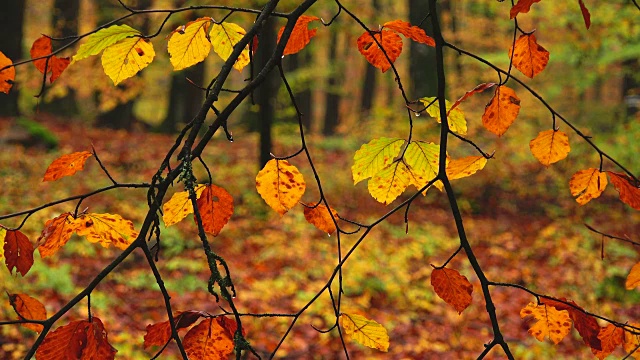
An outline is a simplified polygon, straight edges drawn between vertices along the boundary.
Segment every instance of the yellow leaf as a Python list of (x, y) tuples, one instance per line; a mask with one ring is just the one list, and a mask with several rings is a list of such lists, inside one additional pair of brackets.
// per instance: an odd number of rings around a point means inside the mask
[(265, 164), (264, 168), (259, 172), (256, 178), (256, 189), (261, 196), (269, 206), (282, 216), (300, 200), (306, 188), (306, 184), (302, 175), (297, 168), (285, 160), (272, 159)]
[(470, 176), (474, 174), (478, 171), (483, 169), (487, 163), (487, 159), (482, 156), (470, 156), (459, 159), (454, 159), (449, 161), (447, 165), (446, 172), (447, 176), (449, 180), (453, 180), (462, 178)]
[[(637, 351), (637, 349), (640, 344), (640, 335), (636, 335), (628, 331), (632, 331), (637, 332), (637, 330), (629, 328), (625, 328), (623, 346), (625, 352), (629, 353), (634, 352), (634, 355)], [(640, 323), (629, 322), (628, 325), (640, 328)]]
[(640, 263), (636, 263), (632, 268), (630, 271), (629, 275), (628, 275), (625, 283), (625, 287), (627, 290), (631, 290), (635, 288), (640, 285)]
[[(412, 174), (402, 159), (394, 161), (394, 162), (375, 174), (368, 182), (368, 189), (373, 198), (386, 205), (394, 201), (409, 185), (413, 184)], [(416, 179), (417, 182), (422, 180)]]
[(569, 185), (572, 195), (576, 197), (576, 201), (581, 205), (588, 203), (592, 199), (599, 197), (606, 187), (608, 183), (606, 173), (602, 172), (594, 168), (587, 168), (589, 169), (577, 171), (570, 180)]
[(549, 337), (556, 345), (570, 332), (571, 326), (571, 322), (568, 311), (564, 310), (559, 311), (552, 306), (543, 304), (540, 305), (530, 302), (526, 307), (521, 310), (520, 314), (521, 318), (531, 317), (537, 321), (531, 325), (528, 331), (530, 334), (540, 341), (543, 341), (545, 337)]
[(106, 48), (103, 53), (102, 58), (102, 64), (105, 72), (116, 85), (124, 80), (133, 76), (146, 67), (151, 63), (155, 55), (152, 44), (146, 40), (140, 37), (130, 37), (122, 40)]
[(114, 25), (100, 30), (88, 36), (83, 44), (79, 48), (77, 52), (73, 57), (72, 62), (73, 63), (93, 55), (97, 55), (106, 48), (125, 38), (131, 37), (140, 34), (140, 32), (126, 25)]
[[(226, 61), (233, 51), (233, 47), (243, 38), (246, 32), (242, 27), (234, 23), (223, 22), (220, 24), (213, 24), (210, 34), (210, 41), (214, 50), (222, 59)], [(248, 46), (242, 52), (233, 66), (236, 70), (240, 71), (250, 62)]]
[(399, 155), (400, 150), (405, 142), (403, 139), (391, 138), (383, 138), (373, 139), (369, 143), (362, 145), (360, 149), (354, 154), (354, 164), (352, 167), (352, 172), (354, 184), (371, 177), (382, 170), (383, 168), (392, 163), (395, 157)]
[(209, 40), (209, 31), (213, 23), (213, 19), (209, 17), (203, 17), (190, 22), (172, 33), (168, 43), (168, 51), (170, 55), (170, 60), (175, 70), (180, 70), (196, 64), (204, 60), (208, 55), (212, 46)]
[[(450, 130), (461, 135), (467, 135), (467, 122), (463, 111), (458, 106), (451, 111), (452, 103), (445, 99), (445, 104), (447, 112), (447, 116)], [(439, 105), (439, 101), (434, 97), (427, 97), (420, 99), (424, 106), (428, 106), (425, 111), (439, 123), (441, 122)], [(429, 105), (433, 100), (434, 102), (429, 107)]]
[[(438, 144), (419, 141), (413, 141), (407, 148), (403, 158), (408, 168), (410, 176), (411, 184), (420, 189), (437, 176), (439, 169), (439, 163), (440, 147)], [(437, 181), (434, 185), (441, 190), (443, 189), (443, 185), (441, 181)], [(426, 195), (426, 190), (423, 194)]]
[(530, 148), (532, 153), (543, 165), (548, 166), (565, 158), (570, 151), (570, 147), (568, 137), (564, 132), (552, 130), (541, 131), (536, 138), (530, 141)]
[[(192, 203), (189, 197), (189, 191), (175, 192), (170, 200), (163, 205), (163, 220), (166, 227), (168, 227), (184, 219), (189, 214), (193, 213), (194, 211)], [(207, 186), (204, 185), (197, 185), (194, 190), (198, 199)]]
[(86, 236), (87, 240), (92, 243), (99, 242), (103, 247), (108, 248), (111, 244), (121, 249), (126, 249), (137, 237), (139, 233), (135, 230), (131, 221), (124, 219), (119, 215), (115, 214), (104, 214), (91, 213), (81, 215), (72, 222), (78, 236)]
[(0, 226), (0, 263), (4, 262), (4, 244), (7, 230), (6, 232), (6, 229), (4, 227)]
[(353, 314), (341, 313), (339, 320), (341, 325), (346, 335), (362, 345), (372, 348), (387, 352), (390, 344), (389, 341), (389, 337), (385, 328), (375, 321), (371, 320), (359, 315)]

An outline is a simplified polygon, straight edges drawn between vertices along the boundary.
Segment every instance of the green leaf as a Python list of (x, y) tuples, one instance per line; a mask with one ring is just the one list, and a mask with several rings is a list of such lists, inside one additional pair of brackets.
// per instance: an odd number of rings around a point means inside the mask
[(95, 33), (88, 36), (86, 42), (81, 45), (77, 53), (73, 57), (73, 62), (81, 60), (90, 56), (99, 54), (101, 51), (125, 38), (140, 34), (140, 32), (126, 25), (115, 25), (102, 29)]
[[(467, 135), (467, 124), (465, 116), (462, 110), (458, 106), (451, 111), (452, 103), (445, 99), (445, 105), (447, 110), (447, 114), (449, 126), (450, 130), (460, 135)], [(439, 102), (438, 100), (434, 100), (435, 97), (427, 97), (419, 99), (427, 108), (425, 111), (432, 117), (436, 119), (439, 124), (441, 121), (440, 117)], [(428, 105), (433, 101), (434, 101), (429, 107)]]
[(363, 145), (354, 155), (354, 164), (352, 170), (354, 184), (371, 177), (382, 170), (386, 166), (392, 163), (394, 159), (399, 153), (406, 140), (395, 138), (382, 138), (372, 140), (368, 143)]

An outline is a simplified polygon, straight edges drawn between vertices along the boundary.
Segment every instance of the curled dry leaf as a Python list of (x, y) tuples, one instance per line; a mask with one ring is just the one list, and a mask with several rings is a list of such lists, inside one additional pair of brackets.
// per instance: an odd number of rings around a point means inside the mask
[[(387, 71), (399, 56), (402, 52), (403, 42), (399, 35), (393, 31), (384, 29), (380, 32), (374, 33), (373, 38), (369, 32), (363, 33), (357, 40), (357, 48), (370, 64), (380, 69), (383, 73)], [(374, 37), (381, 44), (382, 48), (374, 41)], [(387, 56), (384, 55), (386, 51)], [(386, 59), (388, 55), (389, 60)]]
[(607, 171), (611, 182), (619, 193), (620, 200), (635, 209), (640, 211), (640, 188), (635, 183), (628, 175)]
[(213, 235), (216, 237), (227, 223), (234, 212), (233, 197), (224, 189), (212, 184), (206, 186), (197, 200), (197, 206), (202, 219), (204, 231)]
[(4, 254), (6, 266), (11, 274), (15, 268), (17, 272), (24, 276), (28, 273), (34, 262), (33, 254), (34, 250), (33, 246), (28, 238), (24, 234), (17, 230), (6, 230), (0, 234), (0, 235), (4, 234), (4, 242)]
[[(8, 94), (13, 85), (15, 78), (15, 67), (12, 66), (0, 71), (0, 92)], [(5, 56), (4, 53), (0, 52), (0, 69), (13, 64), (12, 60)]]
[(384, 23), (382, 27), (392, 30), (414, 41), (430, 46), (435, 47), (435, 43), (434, 39), (427, 35), (425, 31), (421, 28), (417, 26), (414, 26), (407, 22), (400, 20), (395, 20)]
[(549, 53), (545, 48), (538, 44), (534, 33), (530, 34), (523, 34), (515, 41), (515, 51), (513, 47), (509, 49), (509, 57), (513, 59), (513, 66), (531, 79), (543, 71), (547, 65), (549, 60)]
[(540, 0), (518, 0), (518, 3), (514, 5), (510, 11), (510, 18), (512, 19), (520, 13), (527, 13), (529, 12), (532, 5), (532, 4), (542, 1)]
[(303, 176), (296, 167), (285, 160), (271, 159), (258, 174), (256, 178), (256, 188), (258, 192), (264, 200), (270, 207), (281, 215), (284, 215), (291, 208), (298, 203), (304, 193), (306, 186)]
[(373, 320), (370, 320), (363, 316), (355, 314), (342, 313), (339, 318), (339, 322), (343, 329), (347, 337), (365, 346), (387, 352), (390, 344), (387, 330), (380, 324)]
[(331, 215), (337, 220), (338, 216), (337, 212), (332, 208), (330, 208), (331, 214), (325, 205), (319, 204), (317, 206), (304, 204), (304, 215), (306, 220), (320, 230), (329, 234), (336, 232), (336, 227), (332, 218)]
[[(310, 22), (321, 20), (315, 16), (301, 15), (296, 22), (283, 53), (283, 56), (294, 54), (300, 51), (309, 44), (311, 39), (316, 35), (317, 29), (309, 29), (308, 26)], [(277, 42), (279, 43), (282, 35), (284, 31), (284, 27), (281, 27), (278, 33)]]
[(591, 16), (589, 11), (586, 7), (583, 1), (584, 0), (579, 0), (579, 4), (585, 25), (587, 29), (589, 29), (591, 24)]
[(534, 319), (528, 331), (530, 334), (540, 341), (544, 341), (544, 338), (549, 337), (556, 345), (570, 332), (571, 326), (571, 321), (569, 314), (566, 310), (559, 311), (552, 306), (543, 304), (537, 305), (531, 301), (526, 307), (521, 310), (520, 315), (523, 319), (530, 317)]
[(448, 114), (456, 108), (460, 104), (467, 99), (473, 95), (477, 93), (479, 93), (496, 85), (495, 83), (483, 83), (478, 85), (473, 89), (469, 91), (468, 91), (460, 98), (454, 103), (448, 111)]
[(541, 131), (535, 139), (531, 140), (529, 145), (532, 153), (543, 165), (548, 166), (565, 158), (566, 158), (570, 151), (569, 138), (564, 132), (551, 129), (552, 130)]
[(447, 303), (455, 308), (459, 315), (472, 303), (472, 297), (473, 287), (466, 277), (460, 274), (457, 270), (444, 268), (436, 268), (432, 271), (431, 278), (431, 283), (437, 295)]
[[(25, 294), (10, 294), (9, 299), (10, 303), (19, 316), (18, 317), (19, 320), (23, 319), (30, 320), (45, 320), (47, 319), (45, 306), (37, 300)], [(43, 325), (32, 323), (24, 323), (20, 325), (39, 333), (44, 329)]]
[(87, 151), (82, 151), (69, 154), (63, 155), (58, 158), (51, 163), (44, 174), (43, 181), (54, 181), (66, 176), (74, 175), (77, 172), (83, 170), (87, 159), (93, 154)]
[(599, 197), (605, 189), (608, 183), (607, 180), (606, 173), (600, 171), (594, 168), (589, 168), (584, 170), (581, 170), (575, 173), (570, 180), (569, 185), (571, 193), (579, 204), (583, 205), (587, 203), (591, 200)]
[(483, 126), (488, 130), (498, 136), (502, 136), (513, 123), (519, 114), (520, 106), (520, 100), (516, 95), (515, 91), (505, 86), (497, 86), (494, 95), (490, 101), (486, 106), (482, 119)]

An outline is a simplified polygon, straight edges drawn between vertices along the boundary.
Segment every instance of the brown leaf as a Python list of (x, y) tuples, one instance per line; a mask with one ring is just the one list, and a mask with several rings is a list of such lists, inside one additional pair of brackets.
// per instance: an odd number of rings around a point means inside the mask
[(498, 86), (495, 91), (494, 95), (485, 108), (485, 111), (482, 117), (483, 126), (488, 130), (498, 136), (502, 136), (513, 123), (518, 115), (520, 108), (520, 100), (515, 93), (515, 91), (505, 86)]
[(520, 13), (525, 13), (529, 12), (532, 5), (534, 3), (540, 2), (542, 0), (519, 0), (517, 4), (513, 6), (511, 10), (510, 11), (510, 18), (512, 19)]
[(601, 342), (599, 338), (600, 329), (601, 329), (594, 317), (585, 313), (583, 309), (574, 302), (561, 297), (559, 300), (567, 302), (575, 306), (568, 305), (559, 301), (544, 298), (539, 301), (545, 304), (553, 306), (556, 310), (565, 310), (568, 312), (569, 316), (573, 322), (574, 326), (583, 339), (586, 345), (592, 348), (592, 349), (601, 350), (602, 348)]
[(640, 210), (640, 188), (635, 184), (633, 179), (624, 174), (616, 173), (607, 171), (608, 176), (609, 175), (611, 182), (619, 193), (620, 200), (637, 210)]
[[(15, 78), (15, 67), (12, 66), (1, 71), (0, 72), (0, 92), (8, 94), (13, 85)], [(4, 55), (4, 53), (0, 52), (0, 69), (13, 64), (13, 61)]]
[[(367, 60), (370, 64), (380, 69), (383, 73), (387, 71), (395, 61), (401, 53), (403, 45), (402, 40), (398, 34), (393, 31), (383, 29), (380, 33), (375, 33), (373, 38), (369, 32), (363, 33), (357, 40), (357, 45), (360, 52)], [(379, 47), (374, 40), (374, 36), (382, 46), (382, 48)], [(391, 62), (391, 64), (384, 53), (385, 51)]]
[[(296, 22), (283, 53), (283, 56), (286, 55), (294, 54), (300, 51), (309, 44), (310, 40), (316, 35), (317, 29), (308, 29), (308, 25), (310, 22), (320, 20), (319, 18), (315, 16), (301, 15)], [(283, 31), (284, 33), (284, 26), (278, 32), (277, 41), (279, 44)]]
[(75, 321), (60, 327), (47, 335), (36, 351), (36, 356), (37, 360), (68, 359), (91, 360), (93, 359), (108, 360), (114, 359), (117, 351), (108, 343), (107, 332), (101, 320), (97, 317), (93, 317), (91, 322), (85, 320)]
[(185, 335), (183, 343), (185, 351), (190, 358), (202, 360), (213, 360), (226, 359), (233, 351), (234, 347), (233, 338), (229, 337), (228, 330), (223, 327), (218, 319), (207, 318), (203, 320), (195, 326)]
[[(12, 294), (8, 296), (11, 305), (19, 316), (19, 319), (34, 320), (45, 320), (47, 319), (45, 306), (37, 300), (25, 294)], [(39, 333), (44, 329), (43, 325), (32, 323), (24, 323), (20, 325)]]
[(529, 34), (523, 34), (515, 41), (515, 51), (513, 47), (509, 49), (509, 57), (513, 59), (513, 66), (529, 78), (533, 78), (544, 70), (548, 63), (550, 54), (545, 48), (538, 44), (534, 33)]
[(591, 16), (589, 11), (586, 7), (583, 1), (584, 0), (578, 0), (581, 11), (586, 28), (589, 29), (591, 24)]
[[(159, 323), (146, 325), (146, 333), (144, 337), (144, 347), (145, 349), (151, 346), (164, 346), (171, 338), (171, 328), (169, 320)], [(174, 320), (176, 323), (176, 330), (178, 331), (187, 328), (197, 321), (201, 317), (207, 315), (200, 311), (186, 311), (184, 312), (177, 312), (176, 316), (174, 316)]]
[(92, 156), (92, 153), (87, 151), (83, 151), (64, 155), (58, 158), (51, 163), (47, 169), (44, 175), (43, 181), (54, 181), (66, 176), (74, 175), (77, 171), (83, 170), (86, 161), (88, 157)]
[(82, 354), (81, 360), (92, 360), (97, 359), (104, 360), (109, 360), (114, 359), (117, 352), (117, 350), (111, 346), (108, 341), (107, 332), (102, 322), (99, 318), (93, 317), (91, 322), (87, 325), (87, 342)]
[(473, 287), (466, 277), (460, 274), (457, 270), (444, 268), (440, 269), (436, 268), (432, 271), (431, 278), (431, 283), (437, 295), (450, 305), (454, 307), (460, 315), (472, 302), (472, 297)]
[(483, 83), (478, 85), (473, 89), (471, 90), (466, 92), (462, 97), (455, 101), (453, 105), (450, 108), (447, 113), (447, 116), (464, 101), (473, 95), (484, 91), (496, 85), (495, 83)]
[(233, 197), (223, 188), (211, 184), (206, 186), (206, 187), (197, 200), (197, 206), (202, 219), (204, 231), (211, 234), (216, 237), (226, 224), (234, 212)]
[(77, 227), (73, 220), (74, 219), (71, 213), (67, 212), (62, 214), (55, 218), (49, 220), (45, 223), (45, 227), (37, 241), (37, 247), (42, 258), (50, 256), (56, 253), (60, 248), (66, 244)]
[(10, 273), (12, 273), (14, 268), (24, 277), (30, 269), (34, 262), (33, 254), (34, 250), (33, 246), (27, 237), (18, 230), (7, 230), (4, 239), (4, 253), (6, 265)]
[[(329, 234), (336, 232), (336, 227), (330, 214), (325, 205), (318, 205), (314, 207), (314, 205), (304, 205), (304, 215), (306, 220), (320, 230)], [(336, 220), (338, 216), (337, 212), (331, 208), (330, 210)]]
[(421, 28), (417, 26), (413, 26), (408, 22), (400, 20), (395, 20), (384, 23), (382, 27), (392, 30), (398, 33), (403, 35), (408, 38), (419, 43), (425, 44), (429, 46), (435, 47), (435, 43), (434, 39), (427, 35), (425, 31)]

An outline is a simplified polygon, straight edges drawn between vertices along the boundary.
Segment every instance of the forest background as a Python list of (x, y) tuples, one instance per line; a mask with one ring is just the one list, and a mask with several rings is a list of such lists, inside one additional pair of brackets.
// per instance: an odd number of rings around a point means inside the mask
[[(509, 135), (498, 139), (481, 128), (480, 117), (491, 94), (478, 94), (462, 105), (469, 121), (469, 134), (481, 147), (497, 153), (485, 170), (457, 186), (468, 232), (489, 277), (524, 285), (536, 291), (570, 298), (591, 311), (611, 318), (640, 319), (640, 294), (623, 290), (626, 274), (639, 257), (636, 248), (608, 241), (603, 256), (600, 238), (582, 224), (640, 241), (640, 214), (619, 201), (613, 188), (587, 206), (577, 207), (566, 182), (577, 169), (592, 166), (594, 155), (584, 146), (576, 143), (568, 160), (545, 169), (530, 153), (527, 145), (549, 114), (523, 91), (521, 114)], [(145, 181), (155, 173), (157, 164), (172, 142), (171, 135), (193, 116), (202, 103), (203, 92), (191, 84), (203, 84), (222, 62), (212, 58), (186, 71), (171, 73), (167, 52), (159, 51), (153, 65), (116, 88), (100, 69), (98, 57), (74, 64), (38, 99), (43, 77), (33, 68), (24, 67), (18, 73), (16, 90), (0, 99), (0, 179), (0, 214), (6, 214), (105, 185), (100, 167), (92, 163), (82, 175), (52, 183), (40, 183), (44, 167), (62, 154), (94, 148), (115, 177), (126, 182)], [(300, 212), (281, 218), (268, 208), (254, 189), (255, 175), (270, 153), (287, 154), (298, 149), (297, 118), (283, 86), (277, 87), (273, 114), (266, 114), (259, 103), (270, 95), (256, 91), (256, 104), (244, 107), (233, 120), (233, 144), (219, 136), (205, 152), (206, 161), (239, 205), (232, 220), (213, 243), (235, 274), (240, 306), (248, 311), (293, 312), (312, 296), (335, 266), (332, 240), (308, 224)], [(481, 300), (475, 302), (461, 316), (437, 297), (429, 283), (430, 263), (441, 264), (457, 246), (456, 232), (445, 197), (433, 192), (412, 209), (409, 232), (405, 234), (403, 214), (394, 215), (372, 233), (345, 270), (346, 307), (361, 311), (388, 327), (392, 345), (386, 355), (359, 346), (353, 351), (369, 358), (474, 358), (491, 333)], [(546, 71), (529, 82), (559, 112), (594, 134), (603, 150), (622, 163), (635, 168), (640, 147), (640, 78), (640, 24), (637, 10), (623, 0), (588, 3), (592, 16), (591, 30), (585, 30), (577, 2), (544, 1), (536, 5), (536, 10), (519, 17), (520, 27), (545, 29), (536, 36), (552, 55)], [(381, 73), (363, 60), (354, 43), (363, 30), (342, 18), (327, 31), (322, 31), (304, 51), (283, 60), (310, 134), (308, 138), (320, 174), (326, 178), (325, 191), (339, 201), (341, 215), (365, 220), (376, 219), (387, 211), (360, 185), (353, 188), (350, 169), (354, 152), (371, 138), (405, 136), (403, 102), (391, 73)], [(140, 258), (127, 259), (92, 295), (92, 307), (110, 327), (110, 342), (124, 358), (148, 358), (152, 353), (141, 348), (146, 325), (167, 319), (153, 278)], [(0, 271), (1, 291), (35, 294), (50, 308), (60, 308), (118, 252), (73, 239), (55, 258), (36, 261), (27, 282)], [(84, 33), (124, 12), (117, 2), (78, 0), (23, 1), (23, 15), (0, 20), (0, 27), (19, 22), (24, 33), (0, 38), (0, 50), (20, 48), (25, 59), (32, 41), (44, 33), (59, 37)], [(440, 1), (444, 38), (502, 67), (508, 67), (511, 27), (507, 4), (495, 1)], [(158, 263), (177, 308), (217, 310), (206, 288), (209, 272), (191, 223), (163, 229), (164, 262)], [(502, 289), (494, 291), (504, 333), (518, 359), (559, 358), (586, 358), (592, 355), (576, 333), (558, 345), (534, 340), (517, 313), (532, 299), (526, 293)], [(435, 97), (435, 78), (424, 64), (434, 63), (433, 49), (412, 44), (395, 64), (413, 94)], [(281, 353), (295, 359), (312, 352), (319, 358), (335, 358), (343, 351), (335, 335), (318, 334), (310, 325), (297, 326)], [(447, 51), (448, 98), (455, 98), (482, 82), (496, 81), (487, 67)], [(419, 24), (420, 1), (356, 1), (361, 18), (370, 26), (398, 18)], [(124, 215), (139, 224), (147, 206), (144, 192), (123, 191), (93, 198), (84, 206)], [(0, 358), (22, 358), (34, 334), (18, 327), (0, 327)], [(288, 326), (287, 319), (253, 319), (246, 324), (250, 334), (281, 334)], [(59, 214), (59, 209), (46, 209), (34, 215), (22, 231), (36, 239), (45, 221)], [(331, 323), (329, 308), (319, 303), (305, 315), (306, 322), (322, 328)], [(139, 0), (136, 8), (185, 7), (190, 1)], [(434, 121), (416, 117), (415, 131), (422, 138), (434, 137)], [(254, 347), (267, 351), (275, 346), (280, 336), (250, 336)], [(329, 19), (336, 10), (332, 2), (320, 2), (311, 9), (314, 15)], [(206, 13), (200, 12), (176, 15), (167, 28), (172, 29)], [(0, 318), (16, 317), (8, 301), (0, 302)], [(140, 29), (162, 20), (153, 13), (135, 26)], [(463, 273), (472, 274), (466, 262), (455, 258), (452, 264)], [(76, 308), (68, 318), (85, 316), (86, 309)], [(312, 178), (310, 170), (302, 168), (303, 175)], [(242, 86), (242, 76), (233, 78)]]

